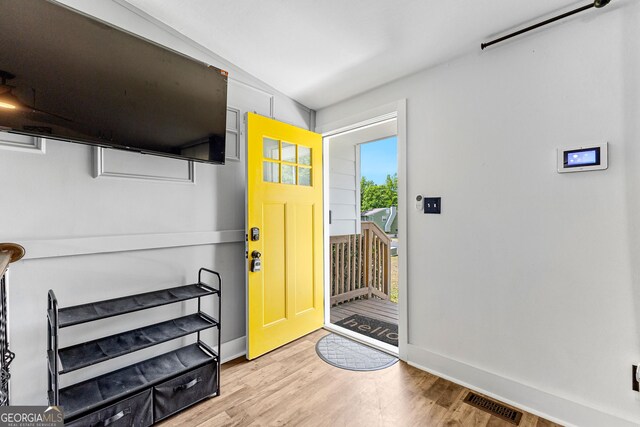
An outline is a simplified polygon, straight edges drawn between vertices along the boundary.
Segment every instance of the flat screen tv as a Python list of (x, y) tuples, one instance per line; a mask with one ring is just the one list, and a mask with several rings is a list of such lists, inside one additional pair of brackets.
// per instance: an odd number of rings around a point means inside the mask
[(227, 103), (227, 73), (60, 5), (45, 0), (0, 0), (0, 130), (17, 133), (212, 163), (224, 164), (225, 156), (226, 113)]

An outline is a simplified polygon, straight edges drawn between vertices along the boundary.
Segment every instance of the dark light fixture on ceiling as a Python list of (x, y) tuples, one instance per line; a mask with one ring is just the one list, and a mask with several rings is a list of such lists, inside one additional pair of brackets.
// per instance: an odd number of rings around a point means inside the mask
[(485, 43), (481, 43), (481, 49), (485, 50), (485, 48), (530, 31), (549, 24), (580, 12), (593, 8), (601, 8), (609, 4), (611, 0), (594, 0), (594, 2), (557, 16), (509, 34)]
[(12, 86), (7, 84), (7, 80), (15, 79), (15, 75), (5, 71), (0, 70), (0, 108), (3, 110), (18, 110), (22, 107), (22, 103), (18, 99), (11, 91), (15, 88)]

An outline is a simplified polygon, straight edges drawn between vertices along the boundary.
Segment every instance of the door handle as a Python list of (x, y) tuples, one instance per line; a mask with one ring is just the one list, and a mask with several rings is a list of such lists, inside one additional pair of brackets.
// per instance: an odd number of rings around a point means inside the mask
[(132, 408), (128, 407), (116, 414), (102, 421), (95, 424), (92, 424), (92, 427), (105, 427), (110, 425), (124, 417), (131, 414), (131, 409)]
[(186, 390), (194, 386), (203, 380), (202, 379), (201, 377), (197, 377), (187, 383), (179, 385), (173, 388), (174, 392)]
[(259, 251), (255, 250), (251, 252), (252, 261), (251, 259), (250, 271), (253, 272), (260, 272), (261, 270), (261, 259), (260, 261), (261, 254)]

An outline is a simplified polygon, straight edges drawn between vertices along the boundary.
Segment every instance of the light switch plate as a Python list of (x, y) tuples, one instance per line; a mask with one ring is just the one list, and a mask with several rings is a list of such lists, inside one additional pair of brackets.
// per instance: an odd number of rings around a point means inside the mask
[(440, 214), (441, 212), (441, 198), (439, 197), (426, 197), (423, 199), (424, 203), (424, 213), (427, 214)]

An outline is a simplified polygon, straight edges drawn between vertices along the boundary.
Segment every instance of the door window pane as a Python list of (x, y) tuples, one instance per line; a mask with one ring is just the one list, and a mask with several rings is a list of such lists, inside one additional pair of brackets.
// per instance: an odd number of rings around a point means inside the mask
[(285, 184), (296, 184), (296, 167), (294, 166), (282, 164), (282, 183)]
[(304, 165), (311, 165), (311, 149), (307, 147), (302, 146), (298, 146), (298, 154), (299, 156), (298, 163)]
[(264, 137), (263, 140), (263, 158), (270, 159), (279, 160), (279, 141)]
[(264, 161), (263, 164), (263, 182), (270, 182), (279, 183), (279, 163)]
[(293, 144), (282, 142), (282, 160), (286, 162), (296, 163), (296, 146)]
[(310, 168), (306, 168), (300, 167), (299, 170), (299, 185), (304, 186), (311, 186), (311, 170)]

